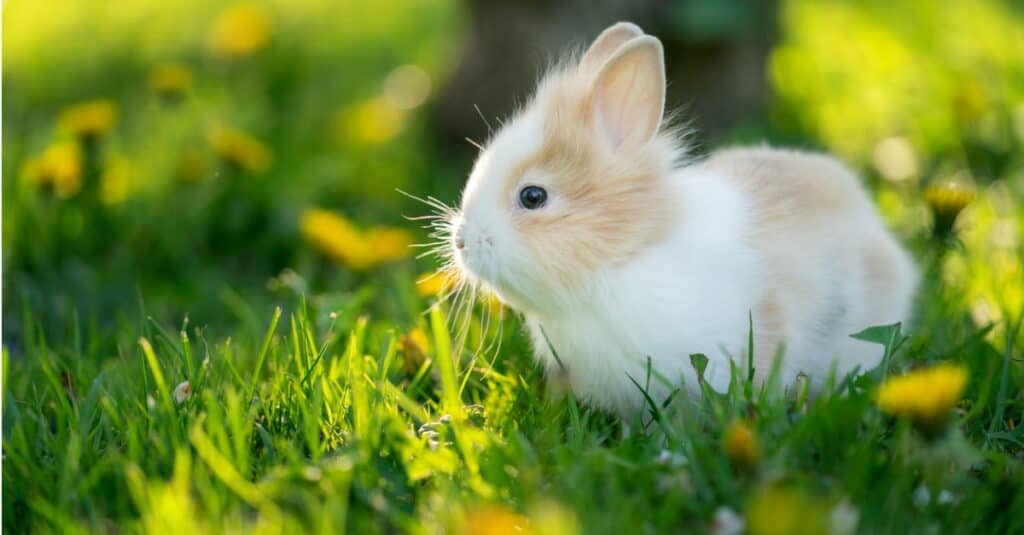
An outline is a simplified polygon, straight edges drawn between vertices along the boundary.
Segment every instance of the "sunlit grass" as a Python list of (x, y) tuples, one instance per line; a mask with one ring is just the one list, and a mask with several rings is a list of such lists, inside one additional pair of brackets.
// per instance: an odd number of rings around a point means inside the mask
[[(738, 533), (1022, 532), (1024, 429), (1024, 319), (1024, 113), (1019, 12), (996, 0), (934, 2), (783, 2), (781, 43), (771, 58), (771, 129), (839, 154), (866, 179), (885, 217), (920, 261), (923, 278), (911, 325), (870, 329), (859, 337), (887, 346), (883, 366), (852, 377), (803, 377), (788, 391), (734, 377), (728, 392), (680, 393), (626, 421), (588, 409), (557, 384), (548, 384), (512, 311), (443, 265), (449, 238), (442, 199), (454, 199), (470, 161), (457, 161), (425, 131), (425, 113), (455, 63), (461, 11), (453, 2), (435, 0), (176, 2), (68, 2), (60, 9), (27, 0), (4, 3), (3, 523), (5, 532), (258, 532), (571, 533), (686, 532)], [(425, 197), (426, 208), (408, 201), (397, 188)], [(426, 237), (402, 217), (427, 223)]]
[[(674, 402), (632, 422), (618, 422), (579, 406), (573, 398), (549, 398), (542, 393), (540, 377), (518, 340), (494, 369), (453, 352), (441, 308), (434, 308), (423, 329), (405, 337), (387, 322), (360, 317), (350, 332), (338, 332), (334, 313), (297, 302), (269, 320), (264, 336), (219, 337), (185, 323), (177, 333), (148, 321), (137, 332), (122, 331), (116, 357), (51, 346), (32, 328), (26, 334), (25, 359), (5, 355), (5, 522), (9, 529), (118, 526), (147, 530), (230, 529), (287, 532), (294, 530), (386, 529), (477, 532), (485, 526), (527, 526), (546, 533), (610, 531), (628, 523), (669, 530), (682, 525), (710, 528), (714, 511), (725, 506), (744, 513), (752, 532), (774, 533), (767, 509), (815, 510), (825, 524), (835, 510), (848, 515), (862, 531), (937, 523), (955, 531), (982, 517), (1001, 532), (1021, 529), (1016, 516), (1002, 514), (1019, 496), (1021, 474), (1010, 457), (1019, 450), (1019, 370), (1009, 370), (1010, 351), (1002, 355), (980, 337), (969, 339), (951, 358), (973, 369), (962, 404), (955, 393), (928, 413), (928, 435), (888, 418), (875, 404), (880, 374), (830, 381), (817, 399), (749, 387), (739, 375), (726, 395), (706, 389), (702, 400), (681, 393)], [(898, 348), (889, 367), (894, 371), (927, 356), (919, 338), (901, 342), (884, 329), (874, 335)], [(881, 409), (903, 415), (889, 400), (926, 397), (932, 386), (897, 392), (896, 379), (877, 394)], [(918, 505), (914, 493), (920, 486), (955, 497), (946, 505)], [(965, 441), (964, 435), (987, 437), (983, 443)]]

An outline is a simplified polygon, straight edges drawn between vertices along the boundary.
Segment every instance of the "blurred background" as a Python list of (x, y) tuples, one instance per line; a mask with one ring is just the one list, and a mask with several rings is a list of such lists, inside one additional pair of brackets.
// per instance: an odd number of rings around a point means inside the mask
[(3, 8), (3, 341), (17, 355), (28, 320), (55, 336), (114, 332), (149, 315), (161, 321), (262, 328), (275, 304), (304, 296), (327, 310), (365, 309), (400, 325), (415, 322), (434, 289), (416, 281), (435, 267), (434, 259), (414, 259), (408, 244), (427, 240), (424, 232), (401, 216), (423, 215), (429, 209), (397, 193), (396, 188), (454, 203), (477, 150), (466, 139), (485, 141), (489, 128), (527, 98), (538, 74), (560, 54), (585, 45), (613, 21), (632, 20), (665, 43), (671, 103), (696, 130), (692, 150), (699, 155), (724, 145), (764, 142), (834, 152), (869, 183), (889, 223), (928, 265), (929, 299), (945, 300), (980, 326), (1024, 309), (1021, 233), (1024, 220), (1024, 5), (1010, 0), (776, 0), (462, 0), (246, 0), (234, 2), (140, 0), (47, 2), (8, 0)]

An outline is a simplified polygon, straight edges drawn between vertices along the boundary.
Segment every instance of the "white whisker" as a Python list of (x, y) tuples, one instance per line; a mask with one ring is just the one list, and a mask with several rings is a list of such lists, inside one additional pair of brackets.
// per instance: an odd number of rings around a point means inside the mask
[(493, 133), (493, 129), (491, 125), (482, 112), (478, 105), (474, 103), (473, 107), (484, 123), (488, 130), (488, 134), (490, 135)]
[[(504, 329), (504, 314), (500, 311), (494, 311), (482, 297), (481, 288), (476, 280), (465, 275), (456, 265), (455, 252), (451, 245), (458, 211), (433, 196), (418, 196), (399, 189), (399, 193), (427, 206), (433, 213), (416, 216), (403, 216), (410, 221), (422, 222), (421, 227), (427, 231), (428, 241), (409, 246), (421, 250), (415, 255), (416, 259), (436, 255), (442, 265), (434, 272), (418, 280), (415, 284), (421, 284), (439, 276), (445, 277), (446, 281), (438, 295), (424, 313), (428, 313), (438, 307), (447, 306), (446, 328), (452, 335), (452, 349), (454, 358), (462, 359), (470, 343), (474, 344), (463, 383), (463, 387), (475, 368), (479, 359), (489, 362), (486, 369), (481, 370), (485, 378), (491, 370), (503, 343)], [(467, 138), (470, 143), (482, 150), (482, 146)], [(472, 336), (477, 336), (477, 340), (472, 342)]]
[(414, 216), (409, 216), (403, 215), (402, 217), (407, 220), (411, 221), (434, 220), (438, 220), (444, 217), (442, 214), (426, 214), (428, 215)]

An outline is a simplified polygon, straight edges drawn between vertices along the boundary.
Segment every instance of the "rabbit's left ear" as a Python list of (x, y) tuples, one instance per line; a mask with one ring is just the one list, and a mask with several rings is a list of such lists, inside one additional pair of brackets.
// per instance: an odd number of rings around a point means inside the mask
[(586, 70), (597, 70), (623, 45), (630, 40), (643, 35), (642, 29), (633, 23), (625, 22), (619, 22), (607, 28), (596, 38), (580, 61), (580, 68)]
[(631, 40), (617, 50), (602, 66), (594, 82), (590, 102), (597, 126), (613, 150), (638, 148), (649, 142), (658, 131), (663, 117), (665, 94), (665, 77), (663, 47), (656, 37), (644, 35)]

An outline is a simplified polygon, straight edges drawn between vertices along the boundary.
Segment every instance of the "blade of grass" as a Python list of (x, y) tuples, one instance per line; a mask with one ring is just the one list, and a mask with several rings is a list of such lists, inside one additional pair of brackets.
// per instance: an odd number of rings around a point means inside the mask
[(158, 360), (148, 339), (144, 338), (139, 338), (139, 343), (142, 349), (145, 359), (148, 364), (153, 377), (160, 401), (165, 410), (169, 412), (173, 411), (173, 404), (169, 390)]
[(390, 331), (388, 334), (388, 338), (385, 344), (384, 357), (381, 365), (379, 369), (379, 375), (378, 380), (381, 381), (386, 380), (390, 367), (397, 353), (397, 338), (394, 332)]
[(461, 400), (458, 393), (458, 385), (456, 365), (452, 354), (450, 338), (439, 306), (431, 309), (430, 320), (435, 343), (436, 363), (440, 374), (442, 410), (449, 414), (454, 418), (461, 418)]
[(259, 508), (267, 503), (266, 497), (256, 485), (242, 477), (226, 458), (218, 451), (216, 447), (198, 424), (192, 427), (189, 433), (190, 440), (200, 458), (208, 465), (215, 476), (236, 495), (255, 508)]
[(356, 327), (350, 335), (345, 355), (344, 357), (348, 365), (348, 374), (349, 386), (351, 391), (354, 429), (356, 437), (365, 439), (370, 437), (369, 423), (370, 419), (370, 406), (365, 374), (365, 360), (362, 354), (362, 342), (368, 319), (364, 316), (358, 319)]
[(256, 364), (251, 375), (249, 387), (247, 389), (249, 399), (255, 392), (255, 387), (258, 380), (267, 357), (272, 340), (282, 313), (281, 307), (276, 307), (269, 326), (267, 330), (257, 358)]
[(1007, 328), (1005, 344), (1003, 364), (1000, 381), (999, 390), (995, 402), (995, 410), (987, 432), (986, 440), (984, 446), (987, 449), (991, 441), (991, 437), (996, 434), (998, 426), (1005, 425), (1004, 416), (1009, 378), (1010, 366), (1015, 339), (1024, 320), (1024, 314), (1020, 319), (1016, 322), (1012, 329)]

